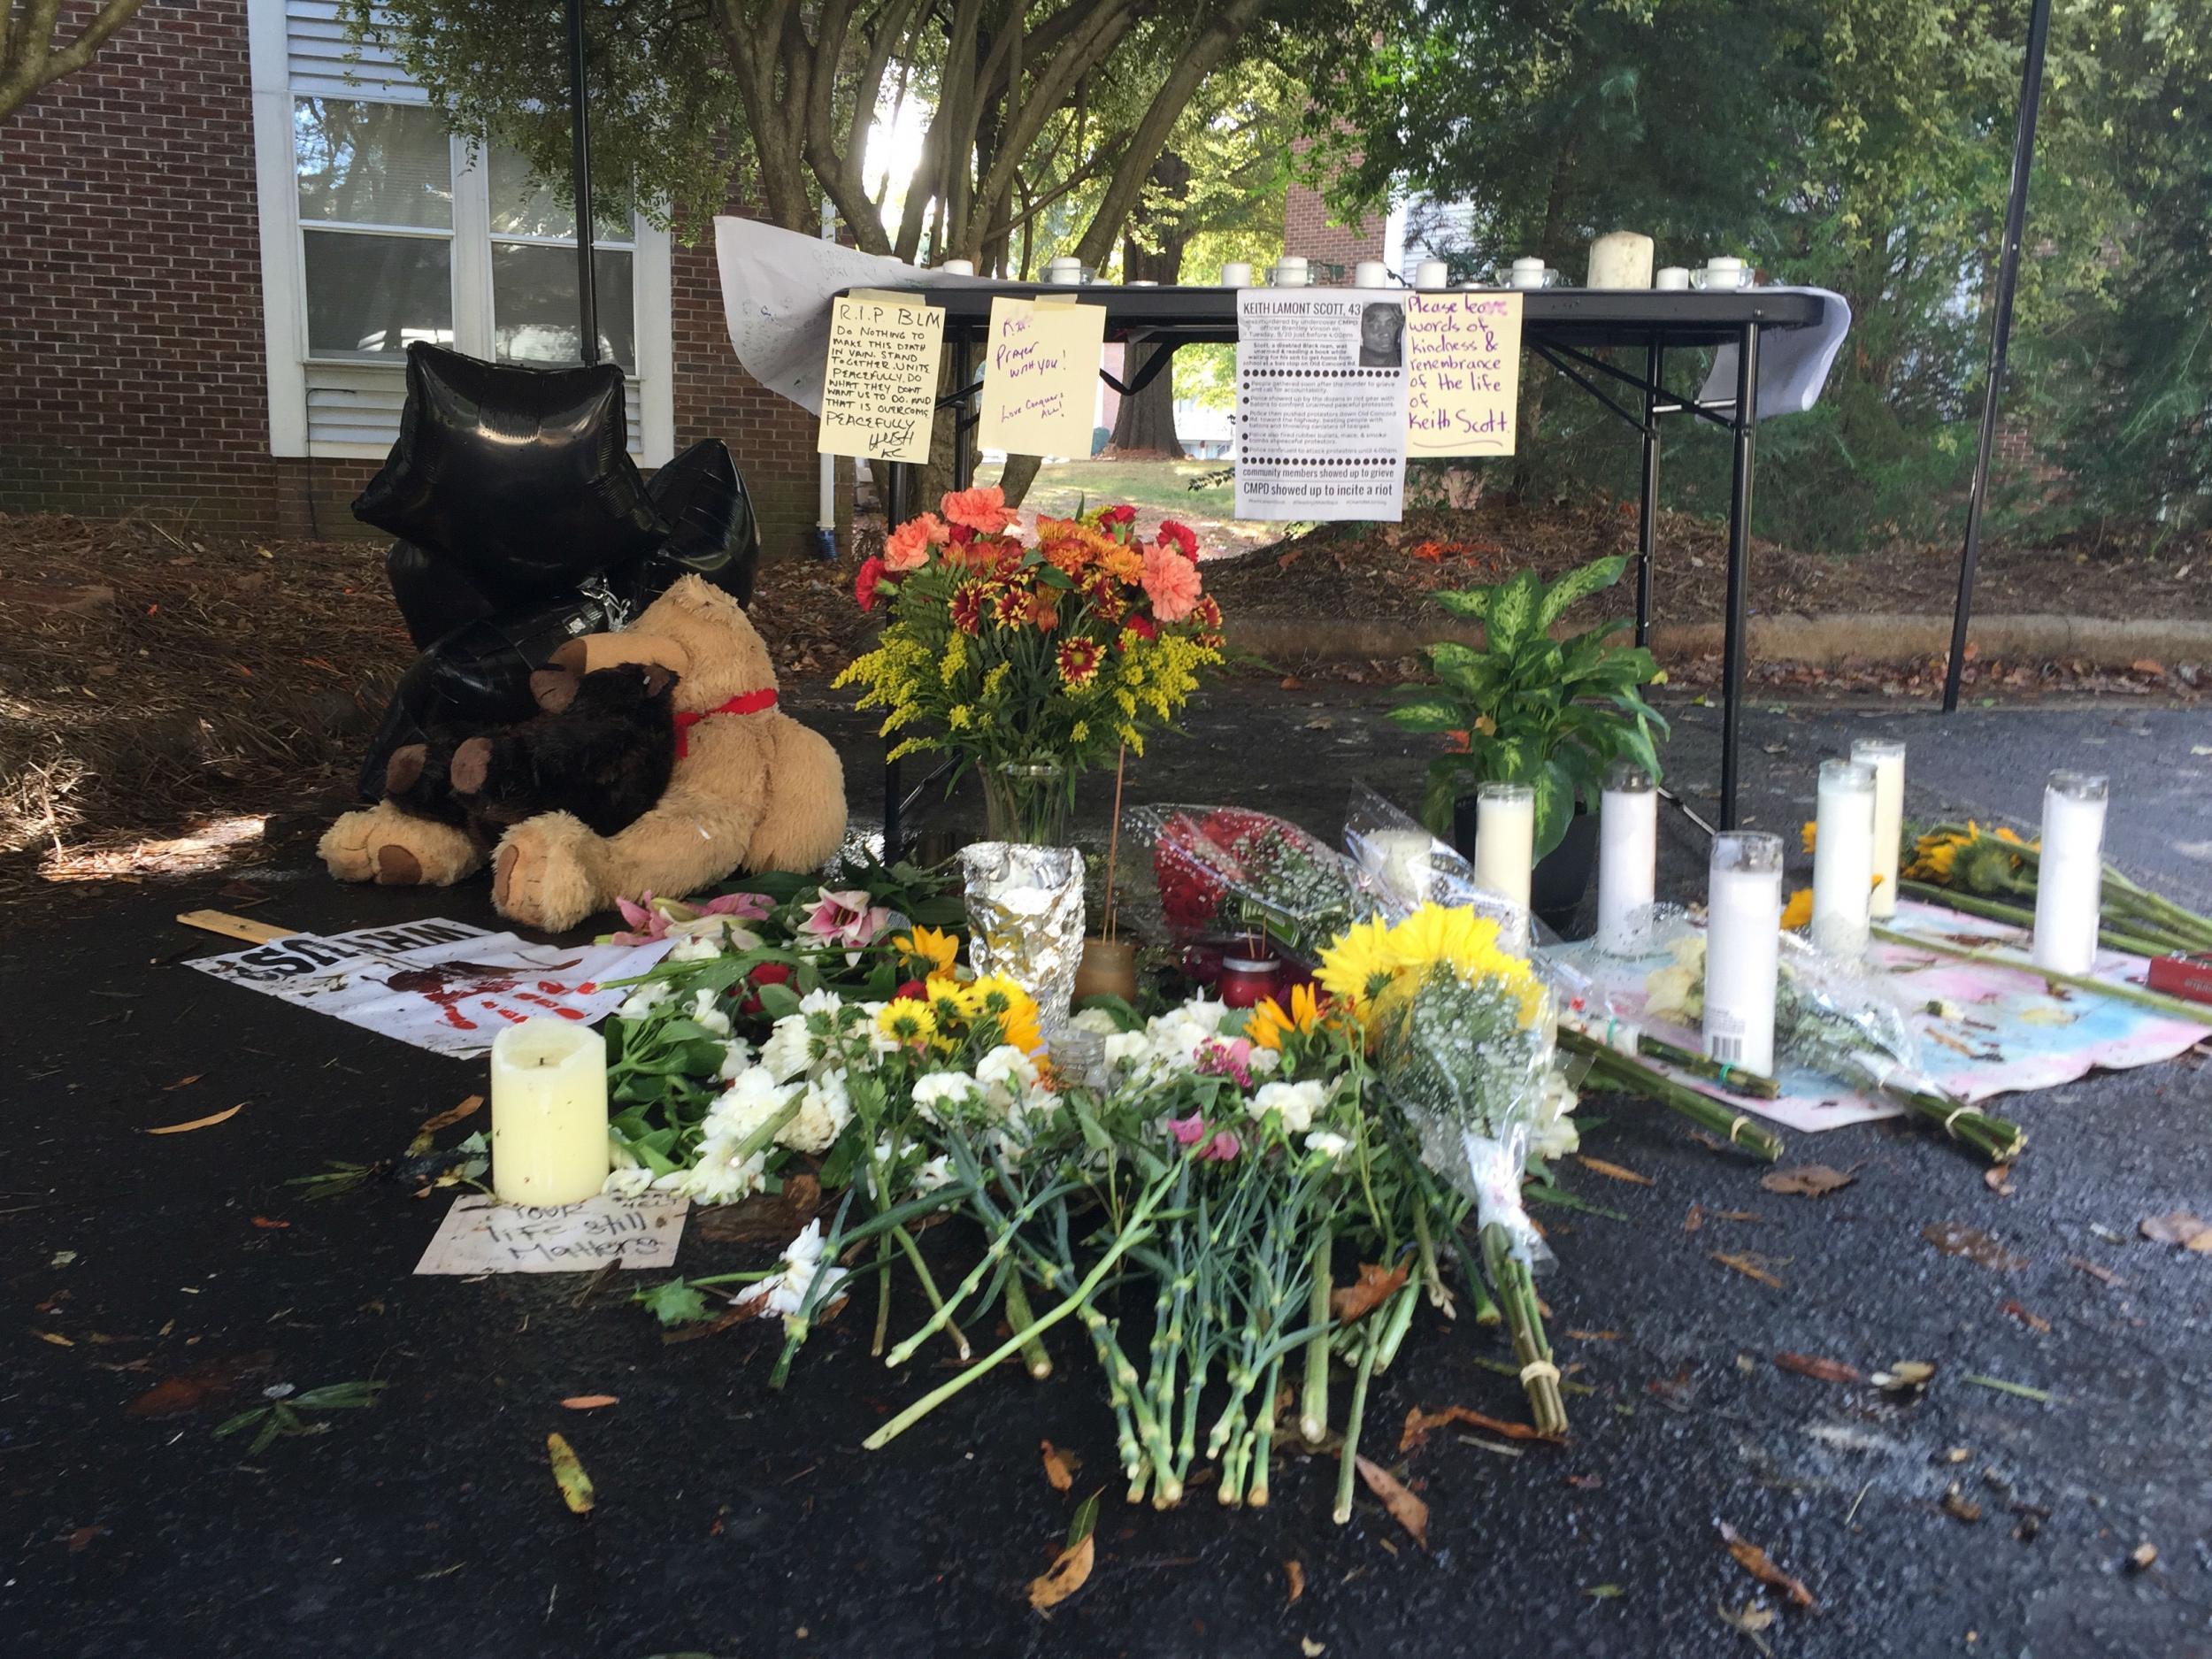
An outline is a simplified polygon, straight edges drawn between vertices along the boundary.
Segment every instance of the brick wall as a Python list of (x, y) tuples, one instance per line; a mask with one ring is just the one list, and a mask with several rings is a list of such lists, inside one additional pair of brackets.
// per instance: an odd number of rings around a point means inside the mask
[[(277, 459), (269, 455), (246, 0), (150, 0), (87, 69), (49, 88), (0, 129), (0, 511), (119, 514), (142, 506), (186, 511), (206, 527), (249, 534), (359, 534), (347, 505), (376, 468), (371, 461)], [(771, 557), (803, 550), (816, 515), (812, 418), (753, 383), (736, 365), (723, 323), (710, 241), (674, 251), (673, 333), (677, 447), (712, 435), (729, 442), (753, 492)], [(68, 0), (64, 17), (73, 28), (88, 0)]]
[(1383, 258), (1386, 225), (1382, 216), (1373, 216), (1349, 226), (1332, 224), (1320, 193), (1294, 180), (1288, 187), (1285, 211), (1284, 250), (1287, 255), (1302, 256), (1315, 262), (1350, 266), (1361, 260)]

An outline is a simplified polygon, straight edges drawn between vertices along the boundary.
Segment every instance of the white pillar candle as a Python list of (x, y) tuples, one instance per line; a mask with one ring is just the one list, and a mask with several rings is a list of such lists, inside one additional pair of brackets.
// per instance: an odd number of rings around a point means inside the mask
[(1655, 248), (1652, 238), (1634, 232), (1617, 231), (1599, 236), (1592, 242), (1586, 286), (1593, 289), (1644, 289), (1651, 287)]
[(1061, 256), (1049, 261), (1046, 269), (1046, 283), (1055, 285), (1077, 285), (1082, 282), (1082, 265), (1079, 258)]
[(1303, 257), (1284, 255), (1279, 260), (1271, 273), (1273, 285), (1281, 288), (1303, 288), (1309, 285), (1309, 260)]
[(1476, 849), (1472, 864), (1475, 884), (1526, 910), (1530, 903), (1534, 822), (1533, 789), (1526, 784), (1486, 782), (1479, 786)]
[(1220, 269), (1218, 286), (1241, 288), (1253, 286), (1254, 267), (1250, 263), (1240, 261), (1224, 262)]
[(1513, 259), (1509, 274), (1509, 285), (1515, 289), (1539, 289), (1544, 288), (1548, 273), (1542, 258), (1534, 257), (1522, 257)]
[(1357, 861), (1383, 887), (1411, 906), (1418, 906), (1432, 897), (1432, 838), (1426, 831), (1413, 829), (1382, 829), (1362, 837)]
[(1730, 832), (1714, 837), (1709, 877), (1706, 983), (1704, 999), (1703, 1046), (1706, 1057), (1763, 1076), (1773, 1075), (1773, 1027), (1778, 976), (1783, 847), (1778, 836), (1756, 833)]
[(1423, 290), (1444, 289), (1448, 287), (1449, 274), (1448, 264), (1441, 260), (1430, 259), (1420, 261), (1417, 268), (1415, 286)]
[(1363, 289), (1386, 287), (1390, 280), (1386, 265), (1379, 260), (1362, 260), (1356, 263), (1353, 283), (1354, 287)]
[(2051, 773), (2045, 792), (2032, 959), (2037, 966), (2059, 972), (2085, 974), (2093, 969), (2099, 942), (2102, 872), (2102, 841), (2108, 803), (2108, 780), (2104, 776), (2061, 771)]
[(1870, 895), (1870, 915), (1873, 920), (1887, 920), (1894, 916), (1897, 902), (1906, 745), (1896, 740), (1863, 739), (1853, 741), (1850, 758), (1874, 768), (1876, 786), (1873, 842), (1873, 874), (1881, 879)]
[(973, 261), (964, 258), (949, 258), (941, 262), (938, 268), (945, 273), (954, 274), (972, 275), (975, 269)]
[(499, 1031), (491, 1054), (491, 1171), (494, 1192), (502, 1203), (552, 1206), (578, 1202), (601, 1191), (609, 1172), (607, 1072), (604, 1040), (588, 1027), (549, 1018), (534, 1018)]
[(1655, 273), (1653, 285), (1655, 289), (1663, 291), (1686, 291), (1690, 286), (1690, 273), (1688, 268), (1680, 266), (1661, 267)]
[(1821, 950), (1846, 958), (1863, 957), (1868, 943), (1878, 780), (1873, 767), (1853, 760), (1832, 759), (1822, 763), (1818, 777), (1811, 938)]
[(1647, 926), (1647, 912), (1655, 899), (1658, 794), (1649, 774), (1629, 761), (1616, 760), (1605, 773), (1601, 800), (1597, 949), (1609, 955), (1629, 955), (1637, 949)]

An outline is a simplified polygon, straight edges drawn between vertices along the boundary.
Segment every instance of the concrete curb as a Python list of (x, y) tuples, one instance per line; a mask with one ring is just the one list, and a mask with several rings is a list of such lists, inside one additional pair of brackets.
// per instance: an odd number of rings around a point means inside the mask
[[(2126, 620), (2032, 614), (1978, 618), (1970, 626), (1969, 641), (1979, 659), (2078, 660), (2101, 668), (2125, 667), (2147, 658), (2165, 664), (2212, 661), (2212, 622), (2147, 618)], [(1831, 667), (1846, 662), (1905, 663), (1948, 653), (1950, 620), (1922, 614), (1755, 616), (1749, 623), (1750, 659)], [(1394, 622), (1317, 618), (1231, 617), (1226, 632), (1232, 647), (1262, 657), (1286, 658), (1337, 657), (1387, 659), (1413, 655), (1424, 645), (1444, 639), (1479, 647), (1484, 636), (1480, 625), (1444, 620), (1432, 628)], [(1721, 653), (1724, 635), (1721, 622), (1655, 624), (1651, 646), (1661, 661), (1674, 662)]]

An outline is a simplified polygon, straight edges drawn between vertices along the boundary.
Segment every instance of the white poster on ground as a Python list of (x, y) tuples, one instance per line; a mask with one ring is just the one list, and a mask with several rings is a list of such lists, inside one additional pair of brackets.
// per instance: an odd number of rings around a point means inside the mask
[(1247, 289), (1239, 294), (1237, 518), (1266, 520), (1397, 520), (1401, 518), (1409, 432), (1405, 291), (1280, 289)]

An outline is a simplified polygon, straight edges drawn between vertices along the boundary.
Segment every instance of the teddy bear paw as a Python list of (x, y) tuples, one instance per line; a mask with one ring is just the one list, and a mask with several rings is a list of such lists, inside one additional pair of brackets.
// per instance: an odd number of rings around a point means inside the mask
[(507, 831), (494, 856), (494, 906), (506, 918), (552, 933), (567, 930), (602, 908), (603, 902), (592, 871), (590, 854), (598, 838), (580, 820), (566, 813), (548, 813), (525, 821)]
[(452, 826), (408, 816), (386, 803), (342, 814), (319, 841), (319, 851), (333, 877), (344, 881), (373, 881), (384, 886), (449, 886), (473, 873), (481, 864), (481, 852), (465, 833)]

